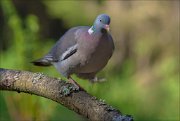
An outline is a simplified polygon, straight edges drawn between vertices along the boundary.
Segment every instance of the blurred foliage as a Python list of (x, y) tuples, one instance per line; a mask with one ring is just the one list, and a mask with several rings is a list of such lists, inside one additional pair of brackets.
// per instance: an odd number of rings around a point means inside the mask
[[(58, 38), (68, 29), (74, 26), (91, 25), (96, 16), (100, 13), (106, 13), (110, 15), (112, 19), (111, 24), (111, 32), (115, 41), (116, 48), (113, 56), (105, 69), (99, 73), (99, 77), (104, 77), (109, 81), (102, 83), (98, 83), (92, 84), (85, 80), (81, 80), (74, 75), (73, 77), (91, 94), (96, 96), (101, 99), (119, 109), (126, 114), (132, 114), (136, 120), (178, 121), (179, 119), (179, 62), (179, 13), (179, 1), (108, 1), (104, 0), (88, 1), (40, 1), (0, 0), (0, 22), (1, 26), (0, 31), (0, 67), (21, 70), (27, 70), (35, 72), (39, 71), (51, 76), (59, 77), (58, 72), (52, 67), (47, 68), (35, 67), (30, 62), (35, 59), (39, 58), (46, 54)], [(44, 98), (22, 93), (0, 91), (0, 121), (38, 120), (87, 120), (82, 117), (69, 110), (53, 101)]]

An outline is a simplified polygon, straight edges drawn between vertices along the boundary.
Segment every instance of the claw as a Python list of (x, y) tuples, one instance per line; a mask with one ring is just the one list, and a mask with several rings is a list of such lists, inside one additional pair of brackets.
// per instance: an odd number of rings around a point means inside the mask
[(76, 89), (81, 90), (85, 90), (71, 78), (70, 79), (69, 77), (68, 82), (74, 85)]

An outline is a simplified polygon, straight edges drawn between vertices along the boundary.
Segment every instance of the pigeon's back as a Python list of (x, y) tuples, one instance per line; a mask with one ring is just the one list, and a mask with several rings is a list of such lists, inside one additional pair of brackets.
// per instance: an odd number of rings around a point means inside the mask
[(89, 27), (87, 26), (78, 26), (80, 27), (76, 27), (72, 28), (65, 33), (57, 42), (50, 51), (47, 55), (49, 56), (49, 55), (53, 57), (54, 60), (59, 60), (59, 59), (65, 51), (69, 48), (73, 46), (77, 43), (77, 39), (75, 37), (75, 32), (79, 29), (84, 29), (88, 30)]

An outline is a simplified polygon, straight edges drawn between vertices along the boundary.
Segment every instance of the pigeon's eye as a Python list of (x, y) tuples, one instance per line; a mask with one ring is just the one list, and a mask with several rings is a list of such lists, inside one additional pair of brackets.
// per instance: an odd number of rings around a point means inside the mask
[(100, 23), (102, 21), (100, 18)]

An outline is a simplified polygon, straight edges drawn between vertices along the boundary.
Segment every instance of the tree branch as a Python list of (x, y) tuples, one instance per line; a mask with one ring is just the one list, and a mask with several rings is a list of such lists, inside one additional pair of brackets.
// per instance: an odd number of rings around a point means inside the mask
[(47, 98), (57, 102), (63, 105), (79, 114), (84, 116), (91, 120), (96, 121), (132, 121), (133, 119), (131, 116), (127, 115), (122, 115), (122, 113), (101, 101), (100, 101), (86, 92), (82, 90), (79, 90), (73, 85), (64, 81), (49, 77), (41, 73), (34, 73), (26, 71), (11, 70), (5, 69), (0, 68), (0, 90), (7, 90), (12, 91), (23, 92), (33, 94)]

